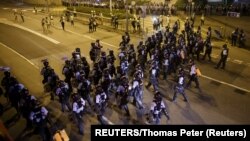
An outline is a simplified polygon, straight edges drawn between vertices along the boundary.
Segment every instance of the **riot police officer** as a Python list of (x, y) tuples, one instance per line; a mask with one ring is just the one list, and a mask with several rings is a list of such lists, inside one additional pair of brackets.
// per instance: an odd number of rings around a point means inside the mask
[(224, 44), (223, 46), (223, 50), (221, 52), (221, 56), (220, 60), (215, 68), (218, 69), (222, 63), (221, 69), (225, 69), (225, 67), (227, 59), (229, 53), (229, 49), (227, 48), (227, 44)]
[(21, 98), (19, 103), (21, 112), (23, 117), (25, 118), (26, 122), (26, 126), (25, 130), (27, 130), (31, 128), (32, 126), (32, 122), (29, 117), (34, 105), (37, 99), (32, 95), (30, 94), (28, 89), (26, 88), (25, 88), (21, 90)]
[(59, 101), (61, 104), (62, 112), (66, 111), (65, 110), (66, 105), (68, 107), (66, 108), (70, 111), (71, 111), (71, 107), (69, 103), (70, 91), (67, 83), (61, 80), (60, 80), (58, 84), (58, 86), (56, 90), (56, 95), (59, 96)]
[(9, 89), (11, 85), (11, 81), (13, 78), (11, 75), (10, 71), (4, 71), (4, 76), (1, 82), (1, 84), (3, 87), (5, 91), (4, 96), (8, 98), (6, 99), (9, 100)]
[(164, 104), (161, 95), (160, 97), (160, 92), (156, 92), (155, 95), (154, 99), (151, 105), (150, 111), (152, 115), (153, 119), (153, 123), (156, 124), (160, 124), (161, 115), (162, 113), (166, 116), (169, 121), (170, 118), (168, 113), (167, 113), (165, 104)]
[(71, 65), (69, 60), (67, 60), (66, 59), (65, 64), (62, 70), (62, 74), (65, 76), (65, 80), (64, 81), (68, 84), (70, 92), (71, 91), (73, 90), (71, 83), (71, 78), (72, 78), (74, 74), (73, 73), (73, 69)]
[(205, 59), (208, 54), (209, 61), (211, 61), (211, 59), (212, 47), (211, 42), (208, 38), (205, 42), (205, 47), (206, 47), (204, 56), (203, 56), (202, 60), (206, 60)]
[(101, 85), (99, 85), (96, 87), (95, 98), (95, 107), (97, 114), (98, 121), (102, 124), (105, 124), (104, 119), (103, 121), (103, 116), (105, 112), (105, 108), (107, 107), (107, 96), (103, 89), (102, 89)]
[(159, 88), (158, 83), (157, 74), (158, 72), (156, 71), (158, 71), (155, 65), (152, 65), (152, 66), (149, 71), (149, 76), (150, 74), (149, 79), (149, 81), (147, 87), (146, 85), (147, 90), (152, 84), (154, 88), (154, 91), (158, 91)]
[(175, 87), (174, 91), (173, 102), (176, 102), (177, 94), (182, 94), (184, 98), (184, 101), (188, 102), (185, 92), (184, 85), (185, 80), (184, 79), (184, 72), (182, 71), (181, 70), (178, 76), (178, 81), (176, 86)]
[(36, 102), (34, 106), (34, 109), (31, 111), (30, 116), (29, 115), (31, 121), (32, 121), (35, 128), (36, 129), (38, 129), (39, 133), (42, 138), (43, 141), (47, 141), (48, 139), (48, 137), (46, 135), (48, 116), (48, 111), (45, 107), (41, 106)]
[(40, 73), (43, 77), (42, 83), (44, 84), (48, 82), (48, 78), (50, 73), (51, 68), (52, 69), (49, 65), (49, 64), (48, 60), (44, 59), (46, 60), (42, 60), (43, 62), (44, 67), (42, 69)]
[(92, 102), (90, 96), (91, 86), (91, 82), (84, 76), (86, 75), (82, 75), (80, 80), (80, 84), (79, 82), (77, 89), (79, 95), (80, 94), (81, 97), (86, 101), (87, 101), (90, 106), (92, 106)]
[(186, 87), (188, 88), (191, 84), (192, 81), (194, 81), (196, 85), (195, 88), (196, 88), (200, 89), (199, 84), (197, 70), (196, 66), (193, 60), (191, 60), (190, 65), (191, 63), (190, 72), (190, 77)]
[(142, 98), (143, 100), (143, 91), (142, 87), (143, 89), (142, 77), (140, 76), (143, 76), (139, 73), (135, 73), (134, 76), (132, 83), (131, 94), (134, 98), (133, 100), (133, 104), (137, 107), (137, 105), (139, 109), (142, 109), (143, 107)]
[(119, 108), (123, 109), (124, 111), (125, 109), (126, 115), (126, 116), (130, 116), (130, 114), (127, 103), (128, 103), (129, 94), (129, 90), (128, 79), (124, 76), (120, 79), (122, 79), (122, 82), (118, 87), (116, 92), (117, 96), (116, 96), (119, 102), (118, 101)]
[(50, 88), (51, 101), (52, 100), (54, 100), (54, 93), (56, 90), (56, 86), (59, 79), (59, 76), (55, 73), (54, 69), (51, 69), (49, 75), (48, 74), (48, 79), (47, 83)]
[(108, 69), (104, 69), (103, 72), (103, 74), (101, 82), (102, 88), (109, 98), (109, 93), (111, 82), (111, 75), (109, 74), (109, 70)]
[(80, 96), (75, 93), (74, 95), (73, 93), (73, 113), (76, 120), (79, 131), (80, 134), (83, 135), (84, 135), (83, 118), (82, 120), (83, 116), (85, 107), (85, 101)]

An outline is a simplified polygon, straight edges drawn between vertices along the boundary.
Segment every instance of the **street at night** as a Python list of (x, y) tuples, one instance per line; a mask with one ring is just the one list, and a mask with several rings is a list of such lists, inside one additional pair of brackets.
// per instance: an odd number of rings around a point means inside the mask
[[(42, 105), (46, 107), (52, 122), (55, 128), (64, 129), (69, 136), (70, 140), (77, 141), (90, 140), (90, 125), (100, 124), (95, 110), (88, 106), (83, 116), (84, 135), (79, 134), (77, 123), (72, 118), (72, 112), (66, 110), (62, 113), (58, 95), (53, 102), (49, 93), (44, 92), (43, 77), (40, 72), (43, 67), (42, 60), (47, 59), (50, 66), (54, 69), (60, 80), (64, 80), (64, 76), (62, 70), (65, 63), (65, 58), (71, 59), (73, 50), (74, 52), (76, 47), (81, 49), (81, 56), (86, 57), (87, 61), (90, 65), (91, 71), (94, 65), (89, 54), (91, 47), (91, 43), (100, 40), (102, 46), (101, 50), (108, 54), (109, 50), (113, 50), (116, 57), (115, 66), (119, 65), (119, 45), (122, 39), (123, 31), (117, 31), (112, 28), (102, 27), (97, 27), (97, 32), (89, 33), (89, 25), (79, 21), (75, 21), (73, 27), (69, 22), (65, 22), (65, 30), (62, 30), (59, 16), (54, 16), (53, 24), (47, 32), (44, 32), (41, 23), (42, 19), (49, 15), (45, 12), (38, 12), (36, 15), (33, 11), (33, 5), (25, 4), (20, 4), (13, 0), (2, 0), (0, 4), (0, 66), (2, 70), (0, 74), (1, 81), (4, 76), (4, 68), (8, 68), (12, 75), (16, 77), (19, 82), (29, 89), (30, 94), (36, 97)], [(163, 80), (163, 76), (161, 74), (158, 79), (160, 92), (170, 118), (169, 120), (163, 115), (159, 124), (164, 125), (204, 125), (215, 124), (221, 125), (229, 124), (236, 125), (250, 124), (250, 90), (249, 86), (250, 80), (250, 60), (249, 43), (246, 48), (232, 47), (230, 41), (219, 40), (212, 36), (211, 40), (213, 48), (211, 56), (213, 61), (203, 60), (198, 61), (194, 59), (196, 65), (201, 71), (202, 75), (198, 77), (200, 89), (195, 88), (195, 84), (192, 82), (191, 86), (184, 89), (189, 102), (183, 101), (183, 96), (179, 94), (175, 102), (172, 101), (174, 95), (176, 80), (176, 74), (172, 73), (167, 76), (167, 80)], [(143, 108), (138, 108), (129, 101), (128, 108), (130, 112), (130, 118), (124, 117), (124, 111), (119, 108), (116, 104), (116, 98), (115, 94), (110, 94), (108, 105), (103, 117), (105, 123), (115, 125), (133, 125), (150, 124), (147, 120), (147, 115), (154, 97), (154, 91), (153, 86), (146, 88), (149, 80), (149, 68), (145, 72), (145, 76), (143, 80)], [(23, 117), (17, 118), (16, 111), (2, 94), (0, 100), (5, 110), (1, 116), (1, 120), (4, 124), (13, 140), (22, 141), (29, 141), (42, 140), (38, 133), (33, 133), (32, 130), (25, 131), (26, 121)], [(214, 68), (219, 61), (221, 56), (222, 47), (225, 42), (230, 50), (225, 69), (216, 69)], [(216, 28), (222, 24), (211, 19), (206, 20), (205, 25), (202, 27), (201, 34), (205, 40), (207, 29), (210, 26)], [(155, 33), (153, 29), (152, 22), (153, 17), (150, 14), (144, 20), (144, 26), (148, 29), (147, 38)], [(135, 33), (130, 32), (130, 44), (134, 44), (135, 50), (140, 41), (144, 41), (147, 39)], [(25, 22), (22, 22), (20, 16), (16, 21), (13, 13), (13, 9), (23, 10)], [(184, 30), (184, 16), (171, 16), (171, 28), (175, 20), (180, 19), (181, 29)], [(184, 65), (185, 76), (185, 80), (189, 81), (189, 68)], [(77, 91), (75, 86), (72, 91)], [(93, 90), (90, 97), (94, 96)], [(200, 58), (205, 54), (202, 52)], [(129, 83), (133, 79), (129, 78)], [(196, 21), (199, 22), (199, 17)]]

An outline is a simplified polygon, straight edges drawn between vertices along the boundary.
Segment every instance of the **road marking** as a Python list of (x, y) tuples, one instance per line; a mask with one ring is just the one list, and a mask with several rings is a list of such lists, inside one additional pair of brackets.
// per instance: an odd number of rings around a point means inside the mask
[(1, 45), (10, 50), (16, 54), (20, 57), (22, 58), (32, 65), (36, 68), (39, 69), (39, 67), (37, 66), (32, 62), (19, 53), (14, 50), (6, 45), (0, 42), (0, 46)]
[(56, 40), (46, 36), (42, 34), (37, 32), (25, 27), (21, 26), (17, 24), (11, 24), (14, 26), (27, 31), (32, 33), (45, 39), (46, 39), (55, 44), (59, 44), (60, 42)]
[(203, 77), (207, 79), (215, 81), (225, 85), (227, 85), (234, 88), (244, 91), (250, 93), (250, 90), (242, 88), (238, 86), (225, 82), (212, 78), (204, 75), (200, 76)]
[[(69, 32), (76, 35), (84, 37), (91, 40), (95, 41), (98, 40), (89, 36), (78, 33), (74, 32), (70, 30), (66, 30)], [(109, 46), (115, 48), (120, 48), (116, 46), (105, 42), (101, 41), (101, 43)], [(57, 28), (59, 28), (58, 26)]]
[(25, 30), (34, 34), (48, 40), (53, 43), (55, 44), (59, 44), (60, 42), (56, 40), (46, 36), (42, 34), (32, 30), (23, 26), (21, 26), (17, 24), (11, 24), (7, 22), (3, 22), (4, 20), (5, 19), (1, 20), (0, 19), (0, 23), (1, 23), (14, 26), (21, 29)]
[[(37, 35), (49, 40), (50, 41), (56, 43), (54, 44), (58, 44), (61, 43), (53, 39), (43, 35), (37, 32), (33, 31), (32, 30), (25, 27), (19, 26), (21, 25), (14, 24), (13, 25), (23, 29), (26, 30), (27, 30)], [(223, 84), (239, 89), (243, 91), (245, 91), (249, 93), (250, 91), (250, 90), (245, 89), (234, 85), (232, 84), (227, 83), (213, 78), (203, 75), (202, 76), (202, 77), (215, 81), (216, 81)], [(82, 36), (91, 40), (94, 40), (95, 42), (96, 39), (86, 35), (81, 35), (83, 34), (78, 33), (68, 30), (67, 31), (69, 32), (77, 35)], [(29, 62), (34, 66), (37, 68), (38, 68), (37, 66), (33, 64), (33, 63), (23, 56), (12, 49), (10, 47), (9, 49), (16, 53), (23, 58)], [(104, 42), (101, 41), (101, 43), (105, 44), (114, 48), (120, 48), (118, 47), (108, 43)], [(215, 55), (213, 54), (210, 56), (217, 58), (218, 56), (219, 55)], [(109, 122), (112, 124), (112, 122), (110, 122), (105, 116), (104, 118)], [(54, 27), (61, 29), (60, 27), (56, 26)], [(248, 63), (249, 64), (250, 66), (250, 63)], [(238, 61), (240, 61), (239, 59)]]
[(3, 8), (3, 10), (7, 10), (11, 8)]
[(237, 64), (242, 64), (243, 62), (243, 61), (235, 59), (236, 60), (231, 61)]
[(114, 125), (114, 123), (113, 123), (104, 116), (102, 116), (103, 120), (104, 120), (110, 125)]
[[(116, 46), (105, 42), (101, 41), (101, 43), (112, 47), (115, 48), (120, 48)], [(84, 37), (95, 41), (98, 39), (96, 39), (86, 35), (83, 35)]]
[(211, 54), (211, 57), (216, 58), (218, 58), (218, 55), (214, 54)]
[[(245, 89), (234, 85), (232, 84), (227, 83), (213, 78), (203, 75), (202, 76), (202, 77), (212, 80), (213, 80), (226, 85), (239, 89), (243, 91), (245, 91), (249, 93), (250, 91), (250, 90)], [(69, 31), (71, 33), (81, 36), (82, 36), (89, 39), (93, 40), (97, 40), (89, 36), (80, 34), (78, 33), (72, 32), (74, 31), (66, 30)], [(115, 48), (119, 48), (115, 46), (108, 43), (102, 42), (100, 43), (102, 43), (110, 46)], [(212, 55), (215, 59), (216, 58), (220, 55), (216, 55), (212, 54), (211, 57)]]

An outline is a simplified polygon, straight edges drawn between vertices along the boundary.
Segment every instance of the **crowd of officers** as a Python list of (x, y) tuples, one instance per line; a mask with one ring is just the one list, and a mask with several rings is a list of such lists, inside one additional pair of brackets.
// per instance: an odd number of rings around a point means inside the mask
[(26, 126), (25, 131), (30, 131), (31, 129), (35, 129), (34, 131), (38, 132), (41, 136), (43, 141), (47, 141), (50, 140), (51, 136), (48, 129), (48, 125), (47, 123), (51, 124), (51, 123), (48, 117), (49, 113), (47, 109), (43, 106), (41, 104), (37, 99), (36, 97), (31, 94), (30, 93), (27, 87), (26, 87), (16, 79), (16, 77), (11, 74), (10, 71), (6, 70), (5, 72), (4, 70), (4, 76), (1, 82), (1, 84), (4, 90), (4, 95), (7, 99), (11, 106), (15, 108), (16, 112), (16, 116), (18, 120), (21, 116), (26, 120)]
[[(144, 109), (145, 105), (143, 104), (144, 86), (148, 89), (153, 86), (154, 99), (152, 101), (152, 106), (149, 110), (153, 118), (152, 122), (155, 124), (160, 124), (160, 116), (163, 112), (169, 120), (170, 117), (162, 100), (159, 85), (159, 78), (162, 77), (166, 81), (169, 75), (175, 74), (176, 80), (176, 84), (174, 88), (174, 92), (173, 101), (176, 102), (176, 99), (179, 94), (183, 95), (184, 101), (188, 102), (185, 92), (185, 88), (191, 87), (191, 82), (194, 81), (196, 85), (195, 87), (200, 90), (200, 87), (198, 79), (197, 68), (194, 61), (196, 57), (198, 61), (201, 53), (205, 47), (205, 53), (211, 61), (211, 28), (208, 29), (206, 40), (202, 40), (200, 29), (193, 31), (193, 28), (188, 19), (185, 24), (185, 29), (179, 35), (177, 33), (179, 29), (177, 21), (174, 25), (172, 29), (168, 25), (164, 31), (159, 31), (150, 37), (144, 42), (140, 41), (137, 47), (130, 43), (130, 36), (127, 32), (123, 35), (120, 43), (118, 55), (115, 54), (113, 50), (103, 51), (100, 40), (91, 43), (89, 55), (92, 62), (88, 62), (86, 57), (82, 56), (80, 48), (76, 48), (70, 59), (66, 59), (62, 72), (66, 79), (61, 80), (49, 64), (48, 60), (44, 60), (44, 67), (41, 72), (44, 78), (43, 83), (48, 89), (51, 95), (51, 101), (57, 95), (61, 104), (61, 108), (63, 112), (67, 109), (75, 114), (78, 120), (79, 132), (83, 133), (83, 126), (81, 118), (87, 106), (95, 112), (98, 120), (101, 124), (107, 124), (103, 117), (105, 110), (109, 104), (115, 105), (122, 110), (125, 116), (130, 117), (130, 111), (127, 104), (130, 102), (138, 109)], [(188, 76), (189, 80), (185, 81), (186, 77), (185, 68), (188, 68)], [(115, 97), (115, 101), (109, 100), (112, 95)], [(145, 78), (149, 79), (146, 85), (144, 84)], [(70, 103), (72, 96), (73, 108)]]
[[(76, 48), (70, 59), (66, 59), (61, 73), (65, 76), (62, 80), (50, 65), (48, 60), (42, 60), (44, 66), (41, 70), (45, 91), (51, 94), (51, 100), (55, 100), (55, 96), (57, 96), (61, 105), (62, 112), (68, 111), (72, 113), (80, 134), (84, 134), (83, 116), (87, 109), (91, 109), (95, 113), (100, 124), (106, 124), (107, 122), (104, 117), (106, 108), (110, 105), (116, 105), (127, 117), (131, 116), (128, 106), (130, 102), (138, 109), (145, 109), (145, 105), (143, 104), (144, 86), (148, 89), (152, 86), (154, 95), (151, 106), (149, 110), (150, 120), (151, 124), (160, 124), (161, 115), (164, 114), (169, 120), (170, 117), (166, 109), (159, 87), (159, 78), (161, 77), (166, 81), (169, 75), (174, 74), (176, 82), (174, 90), (173, 102), (176, 102), (179, 93), (184, 97), (184, 101), (189, 102), (184, 89), (191, 86), (191, 81), (195, 82), (195, 88), (200, 89), (198, 78), (197, 67), (194, 61), (195, 59), (200, 60), (200, 53), (205, 50), (204, 60), (207, 54), (211, 61), (210, 55), (212, 51), (211, 40), (211, 29), (209, 26), (205, 39), (202, 39), (200, 27), (195, 30), (188, 18), (185, 22), (185, 30), (179, 31), (180, 27), (176, 20), (172, 28), (168, 26), (163, 30), (158, 32), (147, 38), (145, 42), (141, 41), (136, 47), (130, 43), (130, 36), (127, 32), (122, 36), (122, 40), (119, 45), (120, 46), (118, 55), (114, 54), (114, 50), (103, 51), (100, 40), (91, 43), (89, 55), (92, 62), (88, 62), (85, 56), (82, 56), (80, 48)], [(29, 90), (12, 76), (9, 71), (5, 71), (2, 85), (11, 104), (16, 109), (18, 114), (22, 114), (27, 122), (27, 127), (34, 125), (38, 128), (45, 141), (45, 130), (48, 112), (45, 107), (39, 105), (35, 97), (29, 94)], [(225, 46), (221, 54), (227, 56), (228, 52)], [(220, 62), (217, 67), (222, 63), (225, 68), (225, 57)], [(110, 97), (113, 95), (116, 101), (111, 101)], [(148, 79), (147, 84), (144, 84), (145, 78)]]

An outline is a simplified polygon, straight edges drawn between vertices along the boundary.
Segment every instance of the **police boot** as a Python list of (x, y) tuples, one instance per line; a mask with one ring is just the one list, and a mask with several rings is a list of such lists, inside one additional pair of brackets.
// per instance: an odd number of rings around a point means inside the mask
[(136, 106), (136, 101), (134, 97), (132, 104), (135, 106)]
[(126, 110), (126, 112), (125, 116), (130, 117), (130, 113), (129, 110)]
[(51, 99), (50, 100), (54, 101), (54, 95), (51, 91), (50, 96), (51, 94)]

